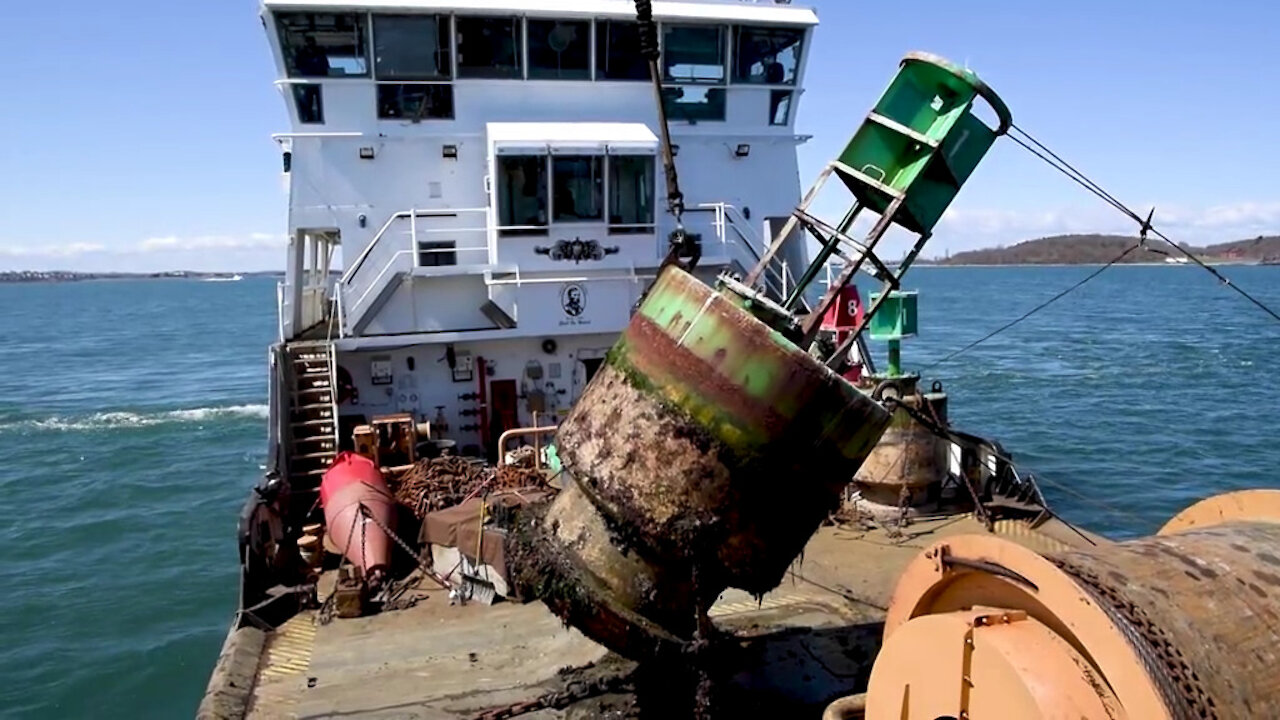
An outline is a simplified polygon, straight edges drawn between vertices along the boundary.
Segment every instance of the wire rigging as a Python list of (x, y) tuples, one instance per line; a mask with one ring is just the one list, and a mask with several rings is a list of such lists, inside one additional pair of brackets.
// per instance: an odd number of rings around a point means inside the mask
[(924, 371), (930, 370), (953, 359), (963, 353), (988, 341), (1034, 315), (1087, 283), (1112, 266), (1120, 262), (1131, 253), (1141, 247), (1141, 243), (1135, 243), (1107, 263), (1076, 283), (1018, 317), (984, 336), (955, 351), (927, 366)]
[(1138, 242), (1080, 281), (998, 329), (927, 366), (925, 370), (933, 369), (982, 344), (1022, 322), (1085, 284), (1110, 267), (1120, 262), (1138, 248), (1164, 255), (1171, 253), (1147, 246), (1148, 235), (1153, 235), (1212, 275), (1222, 284), (1230, 288), (1280, 323), (1280, 314), (1234, 283), (1226, 276), (1171, 239), (1152, 224), (1154, 209), (1144, 218), (1022, 128), (1013, 123), (1008, 137), (1024, 149), (1138, 224), (1140, 228)]
[(1158, 238), (1263, 311), (1276, 321), (1280, 322), (1280, 314), (1234, 283), (1219, 271), (1205, 263), (1152, 225), (1154, 210), (1144, 219), (1135, 212), (1019, 126), (1013, 124), (1012, 129), (1017, 132), (1008, 136), (1021, 146), (1140, 225), (1139, 244), (1144, 246), (1149, 233)]

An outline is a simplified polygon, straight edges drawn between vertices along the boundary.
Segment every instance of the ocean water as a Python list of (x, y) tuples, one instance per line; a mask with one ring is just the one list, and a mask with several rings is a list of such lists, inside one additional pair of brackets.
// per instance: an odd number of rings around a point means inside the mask
[[(265, 460), (266, 347), (276, 334), (273, 280), (249, 279), (234, 284), (173, 280), (98, 282), (0, 287), (0, 491), (3, 495), (0, 638), (0, 716), (188, 718), (199, 700), (234, 609), (236, 593), (236, 514)], [(926, 373), (950, 392), (952, 423), (968, 431), (998, 438), (1025, 469), (1039, 476), (1051, 505), (1071, 520), (1114, 537), (1147, 534), (1196, 498), (1234, 488), (1280, 485), (1280, 448), (1273, 441), (1280, 419), (1280, 325), (1193, 267), (1117, 267), (1012, 330)], [(1087, 274), (1091, 268), (920, 268), (908, 284), (921, 292), (921, 336), (904, 344), (904, 366), (919, 370), (1011, 319)], [(1280, 267), (1227, 268), (1237, 283), (1280, 309)]]

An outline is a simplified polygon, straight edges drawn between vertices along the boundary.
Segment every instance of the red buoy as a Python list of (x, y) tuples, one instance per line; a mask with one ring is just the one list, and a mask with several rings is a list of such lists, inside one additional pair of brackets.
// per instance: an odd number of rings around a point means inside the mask
[[(390, 527), (394, 514), (394, 499), (383, 478), (380, 469), (369, 458), (344, 450), (336, 456), (331, 466), (324, 474), (320, 487), (320, 501), (324, 511), (328, 535), (334, 544), (352, 564), (360, 568), (365, 576), (372, 579), (386, 571), (390, 560), (390, 539), (383, 527)], [(361, 512), (362, 505), (366, 512)]]

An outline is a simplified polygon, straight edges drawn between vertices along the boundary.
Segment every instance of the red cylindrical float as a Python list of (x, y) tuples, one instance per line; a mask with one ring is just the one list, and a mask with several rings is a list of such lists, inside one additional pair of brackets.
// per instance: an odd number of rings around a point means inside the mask
[[(390, 539), (383, 526), (390, 527), (394, 514), (394, 500), (379, 469), (369, 458), (347, 451), (339, 453), (323, 477), (320, 488), (320, 501), (324, 511), (328, 535), (334, 544), (352, 564), (360, 568), (366, 577), (386, 570), (390, 560)], [(360, 513), (361, 506), (367, 509), (367, 513)]]

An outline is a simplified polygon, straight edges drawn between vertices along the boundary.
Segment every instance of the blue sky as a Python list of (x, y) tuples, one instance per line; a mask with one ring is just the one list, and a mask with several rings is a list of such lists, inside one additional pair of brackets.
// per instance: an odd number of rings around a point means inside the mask
[[(288, 128), (255, 3), (243, 0), (191, 3), (150, 0), (110, 3), (67, 0), (57, 3), (19, 3), (9, 8), (0, 35), (11, 61), (0, 66), (0, 79), (7, 91), (0, 119), (0, 166), (5, 178), (0, 198), (0, 269), (261, 269), (282, 267), (284, 206), (277, 150), (268, 135)], [(1128, 2), (1104, 0), (1040, 3), (989, 0), (889, 2), (815, 1), (822, 22), (812, 50), (804, 98), (799, 105), (799, 130), (815, 138), (801, 149), (801, 181), (806, 184), (843, 145), (908, 51), (921, 48), (974, 68), (1007, 100), (1017, 122), (1131, 205), (1157, 208), (1157, 224), (1179, 239), (1205, 243), (1280, 232), (1280, 95), (1273, 87), (1280, 62), (1280, 5), (1265, 0)], [(998, 142), (940, 225), (926, 255), (1070, 231), (1124, 231), (1130, 227), (1119, 215), (1005, 140)]]

